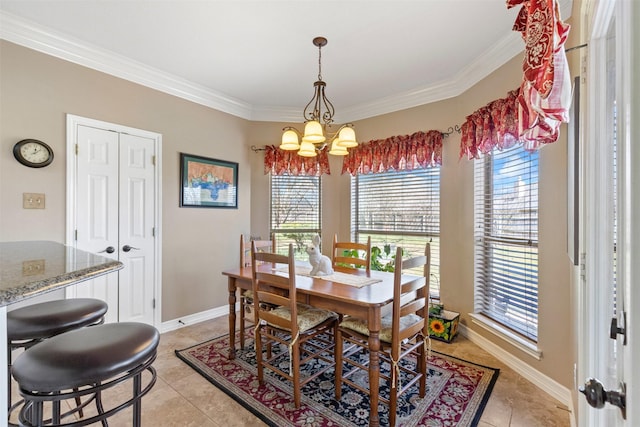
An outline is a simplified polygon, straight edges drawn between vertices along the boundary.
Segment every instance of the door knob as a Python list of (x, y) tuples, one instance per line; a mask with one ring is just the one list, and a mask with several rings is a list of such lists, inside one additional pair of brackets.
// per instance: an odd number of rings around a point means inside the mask
[(585, 395), (588, 403), (593, 407), (599, 409), (605, 406), (606, 402), (618, 407), (621, 409), (623, 418), (626, 419), (626, 388), (624, 383), (621, 383), (621, 390), (617, 391), (609, 391), (605, 390), (603, 384), (598, 380), (594, 378), (590, 378), (585, 384), (586, 385), (578, 390)]
[(103, 250), (98, 252), (99, 253), (103, 253), (105, 252), (110, 254), (114, 252), (115, 252), (115, 248), (112, 246), (108, 246), (107, 248)]
[(124, 245), (122, 248), (123, 251), (125, 252), (129, 252), (131, 250), (139, 250), (140, 248), (133, 247), (128, 245)]

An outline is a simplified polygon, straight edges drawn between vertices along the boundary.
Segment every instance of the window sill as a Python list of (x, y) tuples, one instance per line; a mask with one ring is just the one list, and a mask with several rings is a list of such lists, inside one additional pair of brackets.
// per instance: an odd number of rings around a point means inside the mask
[(534, 358), (541, 361), (542, 355), (542, 351), (537, 347), (536, 343), (527, 340), (511, 331), (500, 324), (480, 314), (474, 313), (469, 313), (473, 323), (481, 327), (491, 333), (506, 341), (510, 344)]

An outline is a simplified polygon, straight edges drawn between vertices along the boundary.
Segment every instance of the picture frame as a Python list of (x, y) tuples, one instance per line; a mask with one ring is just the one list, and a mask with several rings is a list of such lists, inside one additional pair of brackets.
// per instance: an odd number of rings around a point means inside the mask
[(180, 153), (180, 207), (217, 208), (230, 208), (234, 209), (238, 207), (238, 163), (184, 153)]

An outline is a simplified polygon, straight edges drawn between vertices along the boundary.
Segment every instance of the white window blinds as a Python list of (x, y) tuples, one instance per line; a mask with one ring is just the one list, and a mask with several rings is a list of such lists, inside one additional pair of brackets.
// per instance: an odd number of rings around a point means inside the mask
[(285, 253), (288, 248), (289, 243), (294, 243), (295, 259), (306, 259), (305, 246), (311, 241), (314, 234), (320, 234), (321, 228), (321, 177), (310, 176), (271, 175), (271, 205), (270, 220), (271, 236), (276, 242), (278, 252)]
[(352, 178), (352, 232), (354, 240), (364, 242), (370, 235), (373, 247), (379, 247), (381, 251), (380, 259), (372, 260), (372, 269), (380, 269), (390, 262), (397, 246), (401, 246), (405, 252), (405, 256), (416, 256), (424, 253), (425, 244), (431, 241), (431, 253), (432, 257), (430, 291), (431, 297), (439, 297), (439, 263), (440, 207), (440, 167), (415, 170), (358, 175)]
[(537, 341), (538, 305), (538, 152), (528, 153), (519, 145), (501, 152), (497, 150), (475, 163), (475, 310), (533, 341)]

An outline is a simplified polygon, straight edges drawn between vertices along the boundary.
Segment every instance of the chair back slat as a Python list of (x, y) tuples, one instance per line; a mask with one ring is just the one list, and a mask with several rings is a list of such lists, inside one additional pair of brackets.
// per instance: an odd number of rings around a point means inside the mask
[(400, 311), (400, 317), (402, 317), (410, 314), (419, 312), (423, 308), (425, 307), (426, 303), (425, 298), (418, 298), (401, 306)]
[[(297, 330), (297, 316), (295, 262), (293, 252), (293, 245), (289, 243), (288, 255), (282, 255), (271, 252), (259, 252), (256, 241), (252, 241), (251, 257), (252, 261), (252, 284), (254, 296), (254, 315), (256, 324), (263, 320), (278, 327), (289, 330), (294, 334)], [(292, 317), (288, 321), (270, 313), (271, 308), (267, 308), (265, 304), (272, 306), (281, 306), (289, 308)], [(270, 270), (258, 270), (260, 265), (269, 263), (272, 265)]]
[[(331, 257), (333, 267), (339, 266), (346, 271), (355, 271), (359, 269), (364, 269), (368, 272), (370, 272), (371, 260), (371, 240), (370, 235), (367, 239), (367, 243), (349, 242), (339, 242), (337, 238), (337, 234), (334, 235)], [(345, 254), (346, 251), (350, 251), (349, 252)]]
[(254, 240), (250, 241), (245, 239), (245, 237), (242, 233), (240, 236), (240, 268), (247, 267), (251, 266), (251, 254), (252, 242), (255, 242), (258, 252), (269, 252), (276, 253), (276, 244), (275, 239), (269, 240)]
[(401, 284), (401, 292), (403, 295), (409, 292), (416, 291), (423, 288), (426, 283), (426, 278), (422, 276), (418, 277), (412, 278), (411, 279)]
[[(428, 336), (428, 305), (429, 291), (428, 280), (430, 272), (430, 245), (428, 242), (425, 247), (425, 254), (410, 258), (402, 258), (402, 248), (398, 247), (396, 251), (396, 263), (394, 275), (394, 296), (392, 320), (392, 356), (398, 357), (402, 340), (412, 337), (419, 333)], [(417, 315), (422, 320), (400, 330), (400, 318), (411, 314)], [(422, 276), (410, 275), (408, 271), (423, 266)]]

